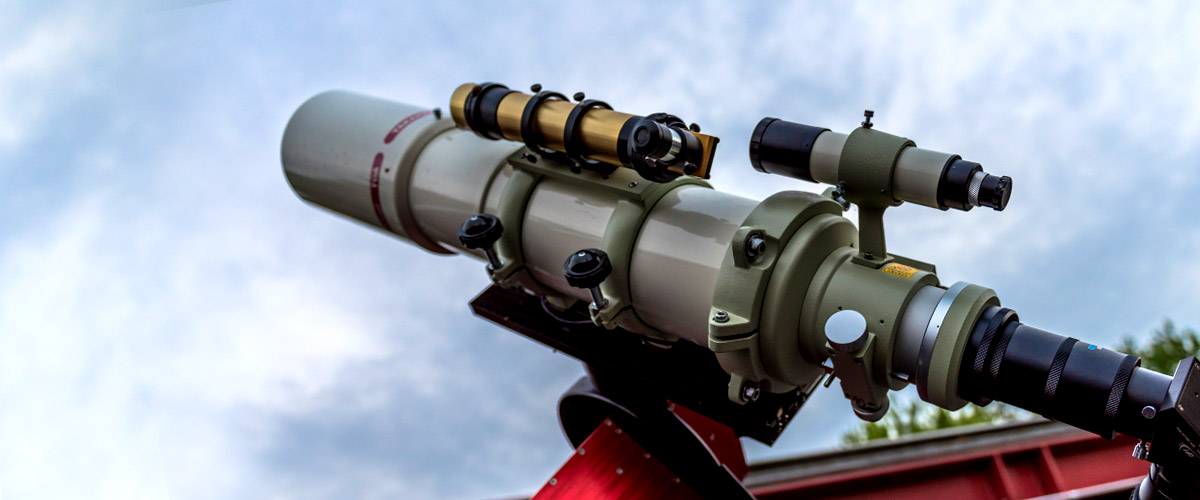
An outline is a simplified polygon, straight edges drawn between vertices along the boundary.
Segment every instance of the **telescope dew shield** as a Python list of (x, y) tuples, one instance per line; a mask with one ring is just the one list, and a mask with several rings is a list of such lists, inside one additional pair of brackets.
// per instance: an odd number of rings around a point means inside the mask
[(524, 143), (533, 153), (582, 168), (611, 174), (611, 166), (623, 166), (634, 169), (647, 180), (663, 183), (683, 174), (708, 179), (718, 138), (698, 133), (698, 126), (691, 129), (677, 117), (662, 112), (643, 117), (612, 110), (608, 103), (584, 99), (582, 94), (576, 94), (578, 104), (571, 103), (560, 93), (540, 90), (540, 86), (534, 86), (537, 95), (526, 94), (496, 83), (460, 85), (452, 94), (450, 104), (451, 116), (457, 125), (490, 140), (505, 139)]
[(453, 128), (452, 121), (438, 118), (432, 110), (343, 91), (330, 91), (316, 95), (301, 106), (289, 121), (282, 140), (281, 159), (286, 178), (297, 195), (306, 201), (407, 239), (434, 253), (452, 253), (420, 231), (407, 203), (410, 174), (420, 152), (437, 135)]
[[(869, 172), (870, 176), (883, 175), (890, 184), (890, 196), (896, 203), (905, 201), (944, 210), (950, 208), (967, 211), (976, 206), (990, 207), (998, 211), (1005, 208), (1011, 194), (1012, 180), (1008, 176), (1001, 177), (986, 173), (979, 164), (963, 160), (957, 155), (922, 149), (913, 145), (902, 147), (897, 155), (887, 158), (891, 163), (891, 172)], [(756, 170), (809, 181), (837, 185), (853, 184), (856, 175), (843, 169), (841, 159), (847, 148), (871, 147), (876, 141), (851, 141), (858, 131), (868, 131), (879, 137), (894, 137), (864, 126), (848, 136), (825, 129), (768, 117), (761, 120), (753, 133), (750, 144), (750, 160)]]

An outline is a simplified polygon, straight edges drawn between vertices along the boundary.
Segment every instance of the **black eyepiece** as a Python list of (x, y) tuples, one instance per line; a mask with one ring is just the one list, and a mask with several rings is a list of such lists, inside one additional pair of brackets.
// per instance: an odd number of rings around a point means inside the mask
[(964, 211), (968, 211), (976, 206), (988, 207), (998, 211), (1004, 210), (1011, 195), (1012, 179), (1007, 176), (997, 176), (986, 173), (980, 164), (955, 157), (943, 171), (938, 187), (938, 199), (942, 208), (952, 208)]
[(998, 176), (987, 174), (981, 183), (978, 198), (978, 204), (999, 211), (1004, 210), (1011, 194), (1012, 180), (1009, 176)]

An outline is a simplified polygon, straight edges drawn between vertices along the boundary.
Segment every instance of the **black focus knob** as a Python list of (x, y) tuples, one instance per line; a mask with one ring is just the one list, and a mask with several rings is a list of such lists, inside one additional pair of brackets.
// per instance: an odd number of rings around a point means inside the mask
[(478, 214), (470, 217), (460, 226), (459, 239), (463, 246), (469, 249), (482, 249), (493, 246), (500, 238), (503, 232), (503, 227), (498, 217), (490, 214)]
[(494, 245), (501, 237), (503, 233), (503, 227), (498, 217), (490, 214), (477, 214), (468, 218), (461, 226), (459, 232), (459, 240), (465, 248), (473, 250), (483, 249), (488, 260), (489, 266), (492, 270), (498, 270), (502, 264), (495, 250)]
[(612, 273), (612, 266), (606, 253), (598, 249), (585, 249), (574, 253), (564, 262), (564, 274), (569, 285), (578, 288), (590, 289), (598, 287)]

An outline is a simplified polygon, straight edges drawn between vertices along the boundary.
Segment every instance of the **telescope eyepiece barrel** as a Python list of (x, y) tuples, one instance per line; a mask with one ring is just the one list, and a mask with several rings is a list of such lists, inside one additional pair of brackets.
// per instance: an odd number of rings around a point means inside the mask
[(1170, 377), (1139, 367), (1140, 358), (1023, 325), (1011, 310), (993, 306), (980, 314), (965, 350), (958, 384), (960, 397), (983, 406), (995, 399), (1089, 431), (1110, 439), (1118, 432), (1149, 440), (1153, 433), (1152, 422), (1142, 412), (1148, 406), (1159, 409), (1165, 400), (1171, 381)]

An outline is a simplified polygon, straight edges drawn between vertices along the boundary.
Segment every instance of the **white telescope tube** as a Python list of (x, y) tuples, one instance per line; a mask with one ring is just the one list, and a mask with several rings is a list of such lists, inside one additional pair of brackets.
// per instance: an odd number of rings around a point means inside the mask
[[(302, 199), (386, 231), (438, 253), (460, 252), (482, 258), (484, 254), (462, 250), (457, 238), (459, 227), (471, 214), (495, 212), (512, 172), (505, 159), (522, 146), (512, 142), (483, 140), (468, 131), (456, 129), (448, 116), (437, 118), (431, 110), (336, 90), (317, 95), (301, 106), (289, 121), (283, 138), (282, 161), (287, 180)], [(640, 229), (631, 258), (629, 284), (633, 306), (640, 318), (651, 326), (704, 346), (708, 341), (708, 317), (719, 271), (734, 232), (759, 202), (691, 184), (671, 191), (654, 206)], [(563, 262), (573, 251), (601, 246), (604, 232), (617, 204), (610, 194), (547, 178), (536, 186), (526, 208), (521, 237), (526, 265), (539, 282), (566, 295), (589, 301), (588, 291), (569, 287), (562, 273)]]

